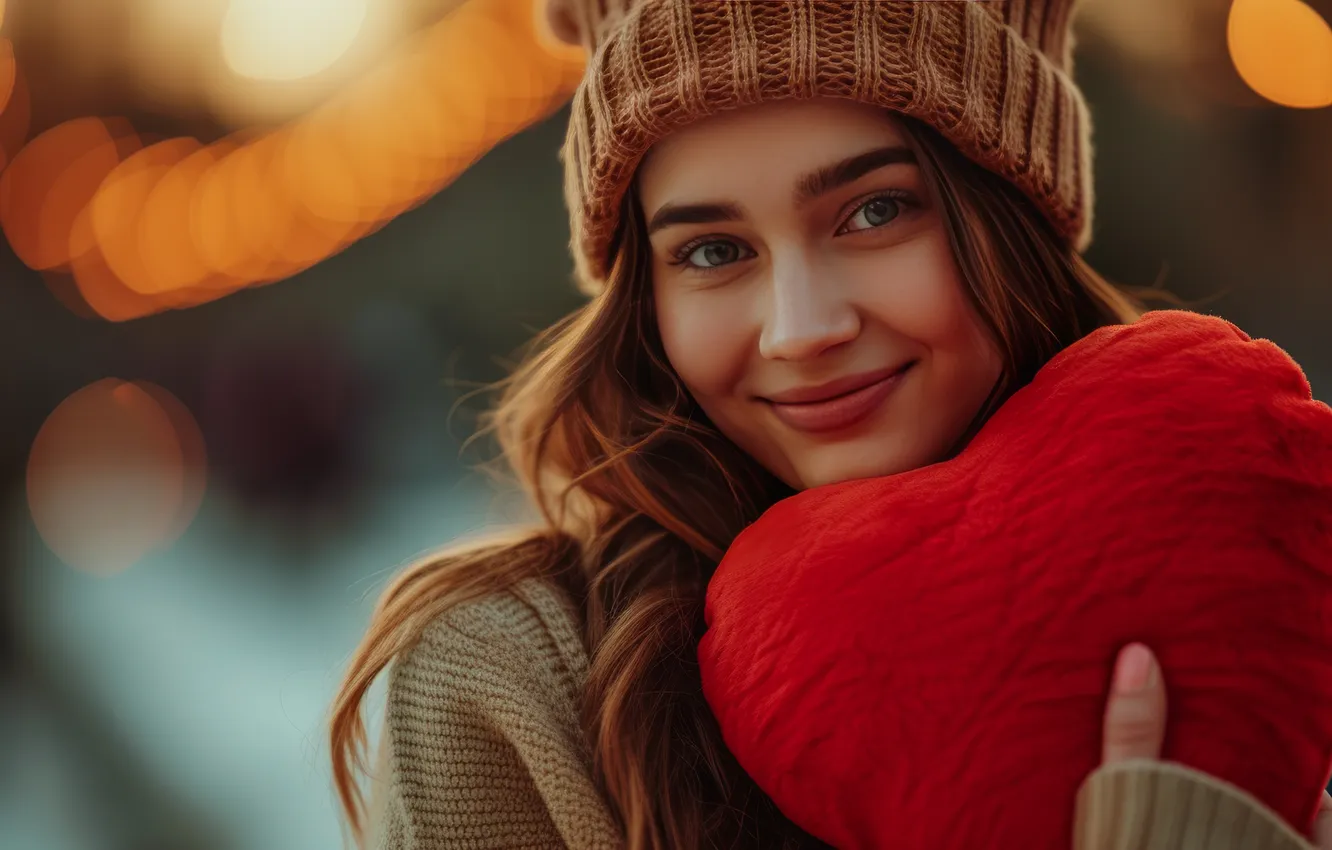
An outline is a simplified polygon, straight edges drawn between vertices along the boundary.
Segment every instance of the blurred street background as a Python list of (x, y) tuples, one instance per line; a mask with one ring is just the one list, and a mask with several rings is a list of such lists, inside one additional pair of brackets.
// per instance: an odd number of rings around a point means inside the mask
[[(531, 334), (575, 308), (558, 152), (583, 56), (550, 41), (537, 0), (7, 0), (0, 32), (0, 540), (0, 846), (8, 850), (320, 850), (343, 845), (324, 746), (327, 709), (379, 591), (393, 572), (420, 553), (514, 517), (504, 492), (476, 468), (491, 446), (467, 442), (489, 397), (474, 391), (501, 377)], [(1319, 399), (1332, 393), (1332, 0), (1084, 0), (1076, 72), (1095, 116), (1097, 199), (1093, 264), (1118, 283), (1162, 288), (1279, 345), (1303, 365)]]

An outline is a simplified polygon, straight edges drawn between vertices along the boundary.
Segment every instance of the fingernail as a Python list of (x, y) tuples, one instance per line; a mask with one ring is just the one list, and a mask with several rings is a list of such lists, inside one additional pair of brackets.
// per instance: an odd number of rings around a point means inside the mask
[(1122, 651), (1118, 659), (1114, 677), (1114, 687), (1117, 692), (1123, 694), (1135, 693), (1145, 689), (1149, 683), (1152, 661), (1149, 650), (1141, 644), (1130, 645)]

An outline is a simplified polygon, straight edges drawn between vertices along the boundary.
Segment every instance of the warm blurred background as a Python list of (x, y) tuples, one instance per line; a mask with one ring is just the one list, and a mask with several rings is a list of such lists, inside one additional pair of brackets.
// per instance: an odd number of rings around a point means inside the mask
[[(290, 850), (341, 846), (323, 743), (325, 712), (378, 591), (393, 570), (419, 553), (503, 519), (493, 484), (474, 468), (487, 446), (463, 446), (485, 401), (470, 391), (503, 375), (510, 356), (531, 334), (574, 307), (557, 151), (583, 56), (553, 44), (534, 0), (9, 0), (0, 27), (0, 274), (0, 523), (0, 844), (9, 850)], [(1098, 204), (1093, 262), (1116, 281), (1164, 288), (1281, 345), (1303, 364), (1320, 399), (1332, 395), (1332, 0), (1084, 0), (1077, 72), (1097, 120)]]

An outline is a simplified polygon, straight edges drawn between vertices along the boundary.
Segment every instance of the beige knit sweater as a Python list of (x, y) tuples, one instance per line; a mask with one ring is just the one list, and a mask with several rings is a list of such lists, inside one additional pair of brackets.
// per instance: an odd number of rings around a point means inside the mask
[[(433, 623), (417, 646), (396, 664), (390, 676), (384, 735), (371, 800), (369, 847), (379, 850), (515, 850), (546, 848), (618, 848), (624, 845), (608, 809), (594, 786), (576, 714), (577, 697), (588, 665), (572, 604), (559, 590), (543, 582), (529, 581), (512, 590), (454, 609)], [(1240, 790), (1178, 765), (1141, 761), (1101, 768), (1086, 781), (1078, 799), (1076, 850), (1311, 850), (1311, 846), (1261, 803)]]

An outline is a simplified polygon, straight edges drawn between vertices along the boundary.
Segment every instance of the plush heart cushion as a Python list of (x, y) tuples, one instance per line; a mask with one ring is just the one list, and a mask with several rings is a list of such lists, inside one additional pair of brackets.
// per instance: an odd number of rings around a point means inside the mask
[(839, 848), (1068, 850), (1077, 786), (1099, 763), (1101, 723), (1115, 652), (1128, 641), (1144, 640), (1162, 659), (1170, 705), (1164, 757), (1207, 771), (1254, 794), (1307, 836), (1332, 762), (1332, 409), (1313, 400), (1301, 369), (1275, 345), (1251, 339), (1223, 320), (1164, 310), (1128, 326), (1101, 329), (1058, 355), (1003, 406), (955, 459), (900, 475), (825, 486), (779, 502), (736, 540), (707, 588), (706, 633), (699, 649), (705, 694), (739, 762), (798, 825)]

